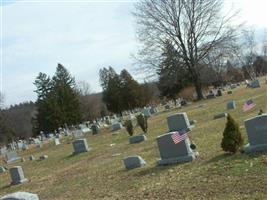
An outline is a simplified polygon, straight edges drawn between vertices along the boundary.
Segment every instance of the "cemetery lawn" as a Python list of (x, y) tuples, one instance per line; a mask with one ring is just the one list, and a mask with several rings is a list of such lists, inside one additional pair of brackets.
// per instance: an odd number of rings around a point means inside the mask
[[(15, 165), (21, 165), (24, 171), (25, 177), (29, 179), (29, 182), (21, 185), (11, 186), (9, 173), (0, 173), (0, 196), (18, 191), (25, 191), (38, 194), (41, 200), (94, 199), (160, 199), (164, 200), (173, 199), (267, 199), (267, 153), (248, 155), (240, 153), (230, 155), (223, 152), (220, 146), (226, 118), (213, 120), (214, 115), (221, 112), (227, 112), (225, 103), (229, 100), (235, 100), (237, 109), (228, 111), (238, 123), (245, 138), (245, 145), (248, 141), (243, 121), (258, 114), (260, 108), (267, 112), (267, 85), (262, 84), (262, 88), (252, 89), (246, 89), (243, 85), (239, 88), (233, 90), (233, 94), (224, 96), (209, 100), (200, 101), (179, 109), (173, 109), (169, 111), (164, 111), (152, 116), (149, 120), (148, 140), (142, 143), (129, 145), (128, 136), (125, 130), (118, 131), (119, 135), (111, 135), (110, 129), (103, 130), (97, 135), (90, 135), (86, 137), (89, 145), (92, 149), (88, 152), (73, 156), (72, 138), (65, 138), (60, 146), (56, 146), (52, 143), (46, 144), (40, 149), (33, 148), (18, 154), (26, 158), (26, 162), (18, 162), (7, 165), (1, 160), (0, 164), (8, 168)], [(197, 120), (196, 126), (190, 133), (191, 140), (196, 144), (199, 157), (191, 163), (163, 166), (157, 166), (156, 161), (159, 157), (156, 141), (156, 137), (167, 132), (167, 117), (178, 112), (186, 112), (190, 120)], [(147, 163), (144, 167), (135, 169), (129, 171), (125, 170), (122, 162), (123, 158), (132, 155), (140, 155)], [(255, 109), (245, 113), (241, 111), (243, 103), (251, 97), (257, 105)], [(44, 154), (48, 155), (48, 159), (43, 161), (29, 161), (29, 156), (33, 155), (37, 158)], [(135, 134), (141, 133), (140, 128), (135, 128)], [(206, 104), (206, 106), (198, 108), (199, 104)]]

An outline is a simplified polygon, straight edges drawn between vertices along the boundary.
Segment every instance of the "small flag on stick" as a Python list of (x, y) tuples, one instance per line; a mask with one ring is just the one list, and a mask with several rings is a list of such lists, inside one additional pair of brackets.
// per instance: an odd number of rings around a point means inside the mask
[(245, 112), (250, 110), (256, 106), (256, 105), (251, 99), (247, 101), (243, 106), (243, 112)]
[(171, 136), (174, 143), (177, 144), (184, 140), (188, 137), (186, 131), (179, 131), (181, 132), (175, 131), (177, 132), (173, 132), (172, 136)]

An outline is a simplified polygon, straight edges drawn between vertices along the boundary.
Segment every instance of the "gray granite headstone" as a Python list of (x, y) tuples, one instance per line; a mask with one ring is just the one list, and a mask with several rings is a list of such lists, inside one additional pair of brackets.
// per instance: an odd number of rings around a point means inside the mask
[(112, 126), (112, 131), (116, 131), (122, 129), (123, 128), (122, 124), (118, 122), (119, 123), (113, 123)]
[(168, 128), (169, 128), (169, 132), (176, 131), (187, 130), (191, 130), (193, 127), (190, 123), (186, 113), (184, 112), (182, 113), (178, 113), (167, 118)]
[(24, 175), (23, 171), (21, 166), (15, 166), (9, 169), (12, 182), (11, 183), (12, 185), (19, 184), (23, 183), (28, 181), (29, 180), (25, 178)]
[(88, 146), (86, 139), (79, 139), (75, 140), (72, 144), (73, 144), (74, 151), (73, 154), (77, 154), (85, 152), (88, 152), (90, 149)]
[(226, 113), (220, 113), (215, 115), (214, 114), (214, 119), (218, 119), (227, 117), (228, 114)]
[(164, 106), (165, 110), (169, 110), (170, 109), (170, 105), (166, 105)]
[(248, 119), (244, 121), (249, 143), (246, 145), (245, 145), (244, 149), (246, 153), (251, 153), (263, 151), (267, 151), (267, 114), (264, 114)]
[(0, 173), (4, 173), (6, 170), (3, 166), (0, 166)]
[(129, 143), (132, 144), (141, 142), (147, 140), (147, 137), (144, 135), (134, 135), (136, 136), (131, 136), (129, 139)]
[(198, 153), (193, 151), (190, 147), (190, 142), (188, 138), (184, 140), (177, 144), (174, 143), (171, 137), (173, 133), (171, 132), (157, 137), (157, 142), (161, 158), (157, 161), (158, 166), (159, 165), (163, 165), (179, 163), (189, 162), (194, 160), (198, 154)]
[(153, 114), (157, 113), (158, 111), (156, 107), (151, 107), (150, 109), (150, 113)]
[(15, 193), (9, 194), (0, 198), (0, 200), (39, 200), (38, 195), (26, 192), (17, 192)]
[(129, 157), (123, 159), (123, 160), (125, 168), (129, 170), (132, 169), (140, 167), (146, 164), (145, 160), (144, 160), (139, 156), (131, 156)]
[(228, 101), (227, 104), (227, 110), (231, 110), (236, 108), (235, 101)]
[(21, 157), (18, 156), (16, 152), (17, 151), (7, 151), (6, 154), (6, 162), (9, 163), (13, 162), (14, 161), (21, 160)]

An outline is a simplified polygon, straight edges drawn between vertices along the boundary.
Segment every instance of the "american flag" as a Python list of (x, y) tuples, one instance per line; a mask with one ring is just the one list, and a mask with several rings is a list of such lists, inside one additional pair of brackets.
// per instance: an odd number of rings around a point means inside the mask
[(256, 105), (251, 99), (247, 101), (243, 106), (243, 112), (245, 112), (250, 110), (256, 106)]
[(177, 132), (173, 132), (172, 136), (171, 136), (174, 143), (177, 144), (184, 140), (188, 137), (186, 131), (179, 131), (181, 132), (175, 131)]

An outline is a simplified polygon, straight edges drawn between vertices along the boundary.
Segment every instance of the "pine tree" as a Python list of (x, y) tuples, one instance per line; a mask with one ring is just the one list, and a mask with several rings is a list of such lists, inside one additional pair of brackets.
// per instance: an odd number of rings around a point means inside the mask
[(35, 127), (35, 133), (37, 134), (41, 131), (50, 132), (48, 131), (53, 131), (59, 127), (64, 125), (65, 123), (70, 124), (74, 124), (79, 123), (81, 119), (81, 115), (79, 105), (78, 91), (76, 89), (75, 81), (64, 66), (59, 63), (55, 74), (52, 79), (44, 73), (40, 73), (36, 79), (34, 83), (37, 89), (36, 92), (38, 96), (37, 103), (37, 110), (38, 112), (36, 118), (32, 120)]
[(243, 145), (244, 141), (243, 137), (240, 131), (239, 126), (232, 117), (228, 114), (226, 126), (223, 133), (223, 138), (221, 144), (222, 149), (227, 152), (234, 153), (236, 153), (241, 146)]

